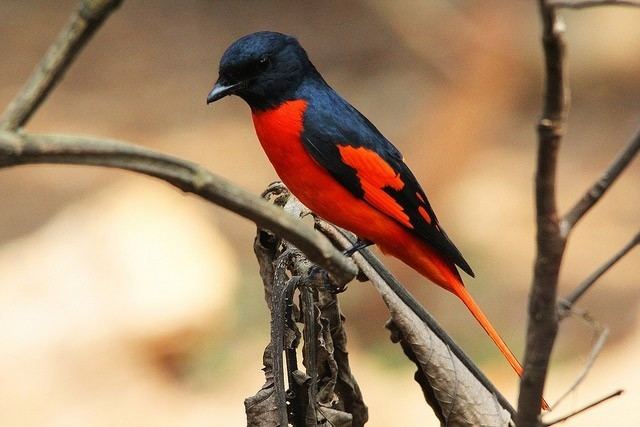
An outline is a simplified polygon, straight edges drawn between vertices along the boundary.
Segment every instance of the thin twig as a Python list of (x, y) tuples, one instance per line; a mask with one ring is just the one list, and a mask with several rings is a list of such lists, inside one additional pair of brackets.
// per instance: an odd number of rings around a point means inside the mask
[(640, 244), (640, 232), (638, 232), (628, 243), (582, 282), (568, 295), (564, 298), (558, 301), (558, 308), (560, 312), (570, 310), (573, 306), (592, 286), (595, 282), (628, 253), (636, 246)]
[(74, 10), (68, 22), (35, 69), (20, 92), (8, 106), (0, 119), (0, 130), (14, 130), (25, 125), (29, 119), (45, 99), (48, 94), (59, 81), (82, 48), (110, 14), (120, 5), (121, 0), (81, 0)]
[(527, 335), (524, 363), (524, 373), (521, 380), (516, 424), (521, 427), (533, 427), (537, 425), (541, 407), (542, 394), (546, 379), (550, 356), (557, 332), (558, 325), (555, 305), (559, 272), (566, 241), (560, 235), (556, 201), (556, 178), (557, 160), (563, 129), (563, 121), (566, 113), (567, 93), (565, 86), (563, 26), (555, 11), (546, 0), (539, 0), (539, 9), (543, 26), (542, 39), (544, 48), (546, 84), (542, 117), (538, 124), (538, 156), (535, 182), (537, 239), (537, 250), (534, 271), (534, 276), (529, 299)]
[(549, 426), (563, 422), (573, 417), (594, 407), (608, 400), (621, 395), (624, 393), (624, 390), (620, 389), (590, 404), (567, 415), (543, 424), (545, 426)]
[(592, 367), (603, 348), (609, 334), (609, 329), (605, 327), (599, 330), (598, 336), (591, 350), (586, 363), (583, 369), (573, 383), (556, 401), (551, 408), (556, 409), (562, 401), (576, 389), (584, 380), (590, 371)]
[(605, 193), (640, 151), (640, 130), (638, 130), (631, 141), (627, 145), (618, 155), (600, 177), (585, 193), (582, 197), (565, 215), (561, 221), (561, 234), (566, 238), (576, 224), (602, 197)]
[(192, 193), (249, 219), (262, 228), (269, 229), (279, 236), (291, 242), (307, 255), (311, 261), (324, 267), (338, 283), (348, 283), (357, 273), (357, 269), (351, 260), (342, 255), (326, 238), (298, 219), (286, 214), (280, 209), (196, 164), (140, 147), (115, 141), (88, 137), (52, 135), (40, 135), (6, 132), (0, 131), (0, 168), (18, 165), (47, 163), (60, 164), (92, 165), (123, 169), (141, 173), (161, 179), (187, 192)]
[(640, 7), (640, 1), (634, 0), (578, 0), (574, 1), (558, 0), (550, 0), (549, 5), (556, 8), (577, 9), (583, 9), (591, 7), (602, 6), (623, 6)]

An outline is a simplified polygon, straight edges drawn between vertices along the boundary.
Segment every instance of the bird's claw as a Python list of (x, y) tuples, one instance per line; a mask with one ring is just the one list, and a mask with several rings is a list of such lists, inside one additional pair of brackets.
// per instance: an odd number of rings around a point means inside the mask
[(373, 243), (367, 240), (364, 240), (358, 239), (351, 247), (343, 251), (343, 255), (349, 257), (350, 257), (355, 253), (360, 251), (360, 250), (364, 249), (373, 244)]

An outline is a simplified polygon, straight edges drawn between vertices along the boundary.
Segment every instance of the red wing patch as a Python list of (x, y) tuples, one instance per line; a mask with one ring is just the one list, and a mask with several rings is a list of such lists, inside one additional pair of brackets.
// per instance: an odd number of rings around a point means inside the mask
[(408, 228), (413, 228), (409, 218), (403, 207), (389, 194), (383, 190), (386, 186), (395, 190), (401, 190), (405, 185), (401, 178), (385, 160), (374, 151), (361, 147), (355, 147), (347, 145), (338, 145), (338, 149), (343, 163), (353, 168), (356, 172), (362, 188), (364, 192), (364, 199), (379, 210), (390, 216)]

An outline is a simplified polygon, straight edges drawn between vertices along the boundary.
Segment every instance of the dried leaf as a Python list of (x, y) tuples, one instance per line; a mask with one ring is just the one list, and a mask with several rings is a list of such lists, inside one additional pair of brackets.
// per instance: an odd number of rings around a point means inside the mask
[(278, 409), (275, 401), (273, 377), (273, 359), (270, 345), (268, 345), (263, 354), (263, 362), (266, 381), (259, 391), (255, 395), (245, 399), (244, 404), (247, 417), (247, 426), (254, 427), (272, 427), (278, 425)]

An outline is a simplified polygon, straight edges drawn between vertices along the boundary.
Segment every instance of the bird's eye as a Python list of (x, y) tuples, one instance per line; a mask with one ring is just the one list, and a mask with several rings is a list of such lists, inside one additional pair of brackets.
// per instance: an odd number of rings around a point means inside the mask
[(270, 56), (268, 55), (262, 55), (258, 60), (255, 66), (256, 70), (259, 72), (261, 72), (265, 70), (269, 67), (270, 61)]
[(269, 66), (271, 62), (271, 59), (269, 55), (264, 55), (260, 57), (252, 59), (242, 63), (235, 64), (224, 71), (230, 77), (232, 81), (241, 81), (251, 79), (256, 77), (266, 70)]

